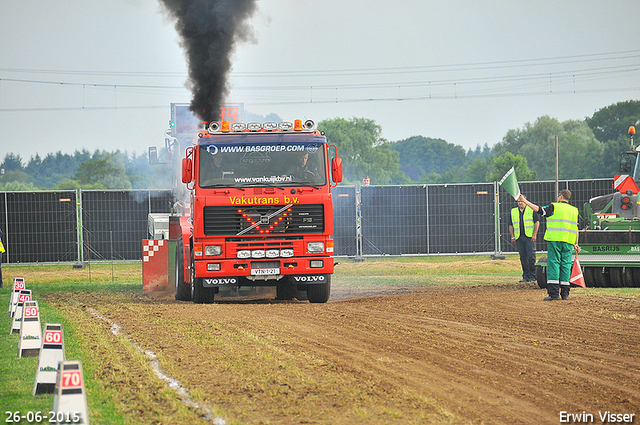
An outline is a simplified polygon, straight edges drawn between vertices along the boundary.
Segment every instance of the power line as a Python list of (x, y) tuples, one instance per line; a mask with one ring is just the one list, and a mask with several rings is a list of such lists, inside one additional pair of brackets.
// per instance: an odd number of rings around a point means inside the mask
[(45, 107), (23, 108), (0, 108), (0, 112), (37, 112), (60, 111), (89, 111), (112, 110), (133, 110), (156, 109), (169, 109), (169, 104), (164, 105), (136, 106), (114, 106), (92, 107), (51, 107), (49, 108)]
[(11, 82), (29, 83), (36, 84), (43, 84), (65, 86), (72, 86), (90, 88), (94, 87), (99, 88), (132, 88), (155, 89), (185, 89), (185, 86), (175, 86), (153, 85), (144, 85), (122, 84), (94, 83), (65, 82), (59, 81), (32, 80), (13, 78), (0, 78), (0, 82), (4, 81)]
[[(432, 86), (440, 85), (482, 83), (495, 83), (521, 80), (521, 81), (541, 79), (552, 77), (557, 78), (567, 77), (578, 78), (595, 75), (610, 75), (614, 73), (626, 73), (640, 71), (640, 64), (630, 64), (578, 70), (572, 70), (509, 75), (494, 77), (475, 77), (455, 79), (420, 81), (370, 83), (310, 85), (297, 85), (237, 86), (232, 87), (233, 90), (272, 90), (276, 91), (289, 90), (305, 90), (311, 87), (318, 89), (346, 89), (365, 88), (406, 87), (431, 85)], [(142, 89), (183, 90), (185, 86), (153, 85), (119, 84), (99, 83), (86, 83), (8, 78), (0, 78), (0, 81), (67, 86), (89, 88), (130, 89)]]
[[(524, 91), (504, 93), (455, 93), (391, 97), (393, 96), (381, 97), (371, 97), (365, 98), (298, 100), (282, 101), (251, 102), (252, 105), (261, 106), (288, 105), (323, 104), (365, 103), (384, 102), (395, 102), (429, 100), (477, 99), (546, 96), (552, 96), (578, 94), (613, 93), (634, 92), (640, 91), (640, 86), (633, 87), (602, 89), (570, 90), (563, 90), (528, 92)], [(0, 112), (37, 112), (70, 111), (120, 110), (166, 109), (169, 105), (151, 105), (147, 106), (127, 106), (83, 107), (56, 107), (48, 108), (44, 107), (24, 108), (1, 108)]]
[[(238, 92), (290, 92), (281, 98), (276, 97), (265, 102), (245, 102), (257, 105), (273, 105), (323, 103), (342, 103), (396, 101), (404, 100), (486, 98), (542, 95), (547, 94), (569, 94), (634, 91), (638, 88), (595, 88), (575, 87), (578, 83), (615, 78), (640, 72), (640, 63), (622, 64), (613, 64), (606, 66), (595, 66), (590, 68), (522, 73), (516, 73), (494, 76), (472, 76), (456, 78), (449, 77), (440, 79), (419, 79), (408, 81), (363, 82), (338, 84), (311, 84), (232, 86), (231, 90)], [(487, 62), (452, 65), (438, 65), (418, 67), (366, 68), (356, 70), (285, 72), (287, 80), (293, 76), (304, 77), (327, 77), (322, 72), (334, 72), (333, 76), (349, 75), (356, 72), (369, 72), (371, 76), (386, 73), (402, 73), (428, 70), (475, 70), (527, 66), (554, 66), (559, 64), (610, 61), (640, 57), (640, 49), (621, 52), (567, 56), (539, 59)], [(176, 90), (185, 90), (185, 86), (165, 85), (122, 84), (51, 81), (42, 79), (0, 78), (0, 100), (2, 100), (2, 83), (40, 84), (83, 88), (83, 94), (86, 89), (113, 90), (116, 94), (120, 92), (151, 95), (171, 95)], [(12, 68), (0, 68), (0, 72), (32, 72), (36, 74), (123, 76), (178, 76), (178, 73), (158, 72), (132, 72), (31, 70)], [(81, 107), (62, 107), (2, 108), (0, 112), (43, 111), (63, 111), (162, 108), (166, 106), (123, 106), (85, 107), (83, 98)], [(414, 92), (409, 97), (401, 94), (402, 90), (413, 90), (421, 87), (429, 90), (429, 94)], [(398, 89), (397, 96), (379, 95), (372, 90), (385, 90)], [(450, 87), (454, 93), (432, 93), (431, 89)], [(370, 90), (361, 96), (353, 96), (353, 90)], [(249, 74), (260, 77), (271, 76), (270, 72)], [(330, 90), (333, 95), (318, 98), (318, 93), (325, 93)], [(568, 83), (573, 83), (573, 91), (565, 90)], [(259, 98), (256, 93), (247, 93), (247, 97)], [(542, 89), (545, 84), (549, 87), (548, 91)], [(168, 93), (151, 93), (164, 90)], [(351, 90), (351, 96), (345, 96)]]
[[(339, 69), (296, 71), (231, 72), (229, 77), (265, 77), (298, 76), (302, 77), (317, 76), (373, 75), (401, 73), (411, 73), (431, 71), (464, 71), (486, 69), (496, 69), (512, 67), (556, 65), (570, 63), (592, 62), (597, 61), (631, 59), (640, 57), (640, 49), (616, 52), (560, 56), (544, 58), (525, 59), (479, 62), (398, 67)], [(24, 68), (0, 68), (0, 72), (70, 75), (105, 76), (130, 77), (186, 77), (187, 73), (183, 72), (153, 71), (110, 71), (68, 70), (47, 70)]]
[(514, 67), (553, 65), (610, 60), (618, 60), (636, 58), (640, 57), (640, 49), (620, 52), (554, 57), (549, 58), (514, 60), (470, 63), (430, 65), (424, 66), (375, 68), (365, 68), (341, 70), (328, 70), (261, 72), (232, 73), (231, 77), (272, 77), (285, 76), (289, 77), (296, 76), (333, 76), (356, 75), (375, 75), (405, 73), (452, 71), (462, 71), (505, 68)]

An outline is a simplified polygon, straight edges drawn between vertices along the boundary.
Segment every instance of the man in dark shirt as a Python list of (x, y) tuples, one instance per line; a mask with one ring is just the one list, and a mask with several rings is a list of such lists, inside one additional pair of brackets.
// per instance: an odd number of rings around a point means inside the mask
[(521, 282), (534, 282), (536, 278), (535, 264), (536, 260), (536, 251), (535, 244), (540, 223), (538, 214), (525, 204), (522, 200), (518, 200), (518, 207), (514, 207), (511, 211), (509, 219), (509, 229), (511, 237), (511, 243), (516, 245), (519, 253), (523, 273)]
[(0, 230), (0, 288), (3, 288), (2, 267), (2, 257), (5, 251), (5, 249), (2, 241), (3, 237), (3, 233), (1, 229)]

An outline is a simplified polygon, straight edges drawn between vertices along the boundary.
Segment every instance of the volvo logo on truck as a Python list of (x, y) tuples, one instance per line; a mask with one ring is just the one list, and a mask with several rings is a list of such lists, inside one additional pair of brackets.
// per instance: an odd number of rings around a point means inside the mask
[(303, 283), (324, 282), (327, 278), (323, 275), (314, 276), (312, 275), (306, 275), (301, 276), (295, 276), (293, 277), (296, 282), (301, 283)]

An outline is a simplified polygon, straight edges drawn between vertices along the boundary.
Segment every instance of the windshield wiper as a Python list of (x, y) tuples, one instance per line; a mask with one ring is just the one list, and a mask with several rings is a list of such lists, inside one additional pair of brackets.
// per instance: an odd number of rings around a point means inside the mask
[(309, 186), (317, 190), (321, 189), (320, 188), (320, 187), (315, 185), (310, 182), (306, 181), (308, 182), (298, 182), (299, 185), (304, 185)]
[(216, 189), (220, 188), (231, 189), (229, 188), (239, 189), (243, 191), (245, 190), (244, 188), (235, 186), (232, 186), (228, 184), (210, 184), (212, 185), (200, 186), (204, 189)]
[(254, 183), (247, 183), (243, 184), (243, 187), (262, 187), (267, 188), (271, 187), (276, 188), (283, 190), (284, 190), (284, 187), (278, 186), (272, 186), (267, 184), (263, 182), (256, 182)]

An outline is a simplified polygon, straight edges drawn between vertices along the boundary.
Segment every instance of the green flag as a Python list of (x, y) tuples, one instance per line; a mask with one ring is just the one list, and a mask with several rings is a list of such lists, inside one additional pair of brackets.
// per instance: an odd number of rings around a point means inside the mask
[(516, 201), (517, 201), (521, 194), (518, 183), (514, 168), (512, 167), (502, 178), (499, 183), (507, 192), (513, 196)]

